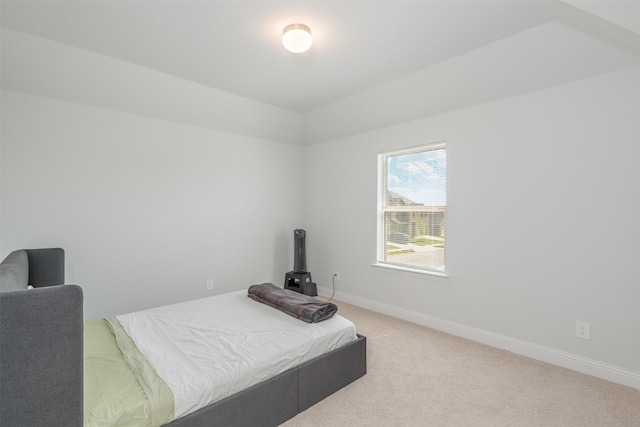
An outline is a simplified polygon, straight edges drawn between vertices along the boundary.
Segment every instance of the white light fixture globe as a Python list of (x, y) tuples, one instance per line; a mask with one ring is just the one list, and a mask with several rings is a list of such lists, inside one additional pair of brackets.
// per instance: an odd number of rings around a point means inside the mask
[(282, 40), (284, 47), (289, 51), (293, 53), (301, 53), (307, 51), (310, 47), (312, 43), (311, 30), (306, 25), (300, 24), (290, 24), (284, 28)]

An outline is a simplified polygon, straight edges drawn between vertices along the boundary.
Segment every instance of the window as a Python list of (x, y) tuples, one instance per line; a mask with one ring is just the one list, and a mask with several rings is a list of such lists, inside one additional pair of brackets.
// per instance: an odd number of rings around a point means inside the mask
[(438, 143), (405, 150), (379, 154), (379, 173), (378, 255), (377, 260), (378, 264), (438, 274), (445, 274), (446, 204), (446, 143)]

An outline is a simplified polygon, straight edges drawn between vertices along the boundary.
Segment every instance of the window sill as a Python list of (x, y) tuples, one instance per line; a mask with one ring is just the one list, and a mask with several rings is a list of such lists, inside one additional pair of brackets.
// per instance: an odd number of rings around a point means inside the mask
[(387, 273), (404, 275), (406, 276), (423, 279), (427, 279), (442, 282), (448, 282), (448, 274), (434, 271), (430, 271), (384, 263), (379, 263), (371, 264), (374, 268)]

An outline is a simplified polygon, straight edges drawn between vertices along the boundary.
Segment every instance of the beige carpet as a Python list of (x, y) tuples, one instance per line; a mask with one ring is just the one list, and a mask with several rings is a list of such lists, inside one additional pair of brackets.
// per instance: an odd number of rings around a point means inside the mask
[(321, 426), (576, 426), (631, 427), (640, 425), (640, 391), (524, 357), (380, 314), (338, 301), (339, 313), (353, 321), (361, 334), (367, 337), (368, 374), (285, 423), (284, 427)]

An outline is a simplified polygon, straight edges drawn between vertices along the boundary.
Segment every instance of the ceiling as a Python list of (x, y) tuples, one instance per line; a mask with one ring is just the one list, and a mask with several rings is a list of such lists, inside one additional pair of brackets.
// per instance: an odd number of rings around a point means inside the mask
[[(640, 9), (638, 1), (615, 2), (614, 7), (600, 7), (604, 2), (590, 2), (594, 7), (581, 7), (580, 2), (455, 0), (390, 1), (102, 1), (1, 1), (1, 27), (43, 38), (159, 71), (186, 80), (299, 113), (310, 111), (407, 75), (550, 21), (560, 21), (575, 26), (581, 25), (593, 34), (639, 55)], [(296, 21), (311, 27), (314, 40), (311, 50), (302, 54), (291, 54), (282, 47), (280, 40), (283, 27)]]

